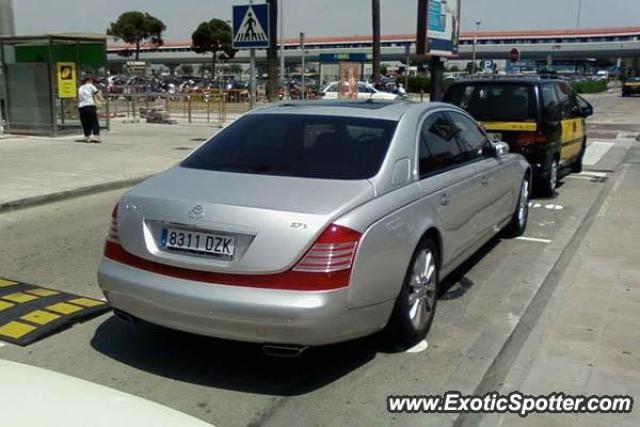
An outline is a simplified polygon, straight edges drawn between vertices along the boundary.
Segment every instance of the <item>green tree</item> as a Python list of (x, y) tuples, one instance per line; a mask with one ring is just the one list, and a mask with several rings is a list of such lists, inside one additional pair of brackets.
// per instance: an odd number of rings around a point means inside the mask
[(184, 64), (180, 66), (180, 71), (182, 75), (190, 76), (193, 75), (194, 69), (194, 67), (190, 64)]
[(148, 40), (156, 46), (161, 46), (163, 43), (162, 33), (166, 30), (166, 25), (159, 19), (147, 13), (136, 11), (122, 13), (116, 22), (112, 22), (107, 30), (107, 34), (115, 39), (121, 39), (126, 43), (135, 45), (135, 58), (139, 61), (139, 52), (141, 43)]
[(243, 70), (241, 65), (236, 63), (232, 64), (229, 64), (227, 68), (227, 72), (230, 74), (237, 75), (241, 75)]
[(136, 46), (136, 61), (140, 60), (140, 45), (143, 41), (148, 40), (155, 46), (162, 46), (164, 42), (162, 38), (162, 33), (168, 28), (161, 20), (146, 13), (133, 11), (123, 13), (116, 22), (112, 22), (107, 30), (107, 34), (117, 40), (122, 39), (126, 43), (132, 44)]
[(192, 34), (192, 48), (196, 53), (205, 54), (211, 51), (212, 57), (211, 67), (212, 71), (212, 77), (215, 76), (215, 71), (216, 57), (222, 53), (228, 58), (233, 58), (236, 52), (232, 46), (232, 30), (228, 23), (219, 19), (213, 19), (209, 21), (202, 22)]

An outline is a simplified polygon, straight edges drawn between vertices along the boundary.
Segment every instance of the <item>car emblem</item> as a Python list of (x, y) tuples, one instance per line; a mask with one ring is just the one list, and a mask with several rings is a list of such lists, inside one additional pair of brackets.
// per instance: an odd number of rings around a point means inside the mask
[(196, 220), (197, 219), (202, 219), (204, 216), (204, 211), (201, 205), (196, 205), (190, 210), (188, 214), (189, 218)]

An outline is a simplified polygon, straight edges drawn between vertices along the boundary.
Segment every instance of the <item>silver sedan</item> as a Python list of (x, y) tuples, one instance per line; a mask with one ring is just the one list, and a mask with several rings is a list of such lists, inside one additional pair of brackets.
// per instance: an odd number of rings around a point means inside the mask
[(523, 156), (508, 153), (507, 144), (490, 142), (485, 133), (466, 112), (448, 104), (374, 101), (370, 100), (280, 104), (248, 113), (207, 141), (178, 165), (138, 185), (124, 195), (115, 208), (97, 280), (118, 315), (127, 319), (141, 319), (171, 328), (228, 339), (261, 343), (275, 351), (296, 352), (302, 347), (329, 344), (364, 336), (386, 329), (397, 344), (410, 346), (425, 338), (434, 317), (440, 281), (500, 231), (513, 236), (522, 234), (527, 224), (531, 171)]

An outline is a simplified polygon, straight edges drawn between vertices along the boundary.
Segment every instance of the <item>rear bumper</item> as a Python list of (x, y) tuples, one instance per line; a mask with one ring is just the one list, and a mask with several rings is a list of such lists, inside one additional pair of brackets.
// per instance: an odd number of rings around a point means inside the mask
[(369, 335), (383, 328), (387, 321), (393, 308), (393, 301), (358, 309), (348, 309), (348, 289), (318, 292), (278, 290), (208, 284), (165, 276), (131, 267), (105, 258), (100, 265), (98, 273), (98, 283), (113, 307), (149, 322), (175, 329), (198, 334), (240, 341), (311, 346), (330, 344)]
[(529, 163), (531, 165), (534, 179), (538, 180), (547, 178), (549, 174), (551, 159), (553, 155), (552, 151), (545, 145), (537, 147), (533, 146), (527, 147), (523, 150), (515, 150), (513, 151), (523, 155)]

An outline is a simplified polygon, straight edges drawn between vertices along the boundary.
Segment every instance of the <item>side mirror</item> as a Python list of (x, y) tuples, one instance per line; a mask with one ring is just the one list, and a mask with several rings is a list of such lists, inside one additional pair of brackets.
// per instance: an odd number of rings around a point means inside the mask
[(510, 149), (508, 144), (505, 142), (500, 141), (492, 143), (492, 144), (495, 155), (498, 159), (504, 156), (509, 153)]
[(577, 100), (578, 104), (579, 112), (582, 117), (589, 117), (593, 115), (594, 114), (594, 110), (592, 104), (587, 101), (582, 97), (581, 96), (577, 96)]
[(591, 104), (580, 109), (580, 112), (583, 117), (589, 117), (593, 115), (594, 113), (593, 106), (592, 108)]

